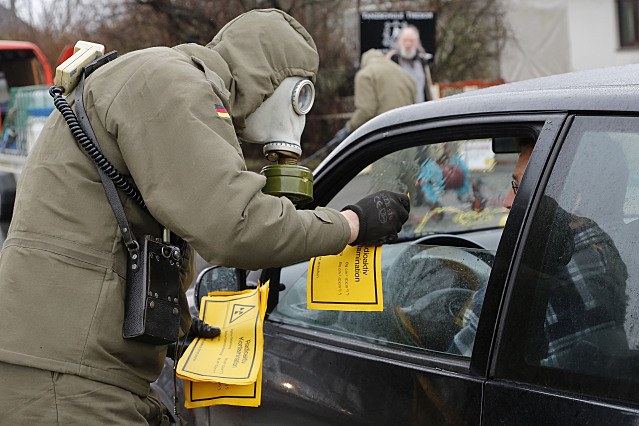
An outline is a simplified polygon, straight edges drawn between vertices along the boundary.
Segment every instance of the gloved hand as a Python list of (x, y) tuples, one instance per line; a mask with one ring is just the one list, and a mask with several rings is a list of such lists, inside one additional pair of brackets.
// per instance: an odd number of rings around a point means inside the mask
[(356, 213), (359, 219), (359, 233), (356, 239), (350, 245), (354, 246), (359, 245), (380, 245), (392, 242), (397, 240), (397, 235), (405, 221), (408, 219), (410, 208), (409, 199), (407, 195), (388, 191), (380, 191), (365, 197), (353, 205), (346, 206), (342, 210), (351, 210)]
[(221, 332), (220, 328), (211, 326), (203, 321), (196, 317), (193, 317), (189, 333), (195, 337), (209, 338), (213, 338), (219, 336)]
[(343, 128), (339, 130), (331, 140), (327, 143), (327, 147), (328, 147), (339, 144), (340, 143), (351, 133), (347, 126), (344, 126)]

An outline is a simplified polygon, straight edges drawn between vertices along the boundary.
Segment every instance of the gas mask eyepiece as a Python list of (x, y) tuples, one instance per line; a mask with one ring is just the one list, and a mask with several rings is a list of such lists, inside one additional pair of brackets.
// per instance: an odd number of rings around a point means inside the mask
[(291, 100), (293, 108), (298, 115), (306, 115), (311, 109), (313, 105), (315, 96), (315, 89), (313, 83), (309, 80), (301, 80), (295, 84), (291, 97)]

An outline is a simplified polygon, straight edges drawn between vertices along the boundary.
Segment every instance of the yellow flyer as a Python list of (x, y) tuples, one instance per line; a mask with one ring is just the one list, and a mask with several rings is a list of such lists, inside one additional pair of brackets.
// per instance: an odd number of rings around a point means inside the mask
[(348, 246), (343, 252), (337, 255), (316, 257), (310, 260), (307, 281), (307, 305), (309, 309), (352, 311), (383, 311), (383, 301), (381, 271), (381, 253), (382, 247)]
[(178, 362), (176, 374), (183, 379), (200, 382), (214, 382), (239, 385), (255, 384), (261, 369), (263, 354), (263, 323), (266, 307), (268, 291), (268, 283), (257, 288), (240, 292), (217, 292), (201, 299), (200, 318), (207, 323), (220, 327), (221, 333), (218, 338), (210, 339), (196, 338), (189, 346)]
[(257, 407), (261, 402), (262, 376), (260, 368), (256, 382), (245, 385), (236, 385), (223, 383), (207, 382), (201, 382), (185, 380), (185, 408), (192, 408), (224, 404), (231, 405)]

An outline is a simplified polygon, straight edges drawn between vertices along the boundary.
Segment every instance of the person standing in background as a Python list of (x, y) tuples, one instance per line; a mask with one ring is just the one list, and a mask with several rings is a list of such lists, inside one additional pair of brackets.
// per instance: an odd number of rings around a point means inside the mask
[(397, 40), (395, 48), (387, 53), (386, 57), (398, 64), (413, 78), (416, 84), (416, 102), (422, 102), (432, 100), (433, 96), (431, 92), (432, 82), (429, 64), (432, 60), (432, 55), (426, 52), (422, 46), (418, 29), (414, 25), (409, 25), (401, 30), (400, 34)]
[(353, 131), (374, 117), (392, 109), (415, 103), (416, 85), (410, 75), (399, 66), (386, 58), (381, 52), (375, 49), (370, 49), (362, 55), (360, 70), (356, 73), (354, 87), (355, 109), (353, 115), (343, 128), (338, 131), (335, 136), (326, 146), (332, 146), (342, 141)]

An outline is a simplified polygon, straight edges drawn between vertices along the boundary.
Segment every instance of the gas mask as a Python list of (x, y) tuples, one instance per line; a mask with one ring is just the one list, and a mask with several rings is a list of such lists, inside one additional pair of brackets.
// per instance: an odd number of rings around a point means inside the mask
[(314, 102), (315, 90), (312, 81), (299, 77), (289, 77), (284, 79), (272, 95), (254, 112), (247, 117), (245, 129), (239, 134), (241, 141), (264, 144), (263, 152), (268, 161), (278, 163), (265, 166), (261, 172), (268, 180), (262, 192), (272, 195), (285, 196), (295, 203), (300, 203), (312, 201), (312, 186), (313, 176), (309, 169), (298, 165), (297, 161), (302, 152), (300, 139), (305, 125), (306, 115), (310, 110)]

